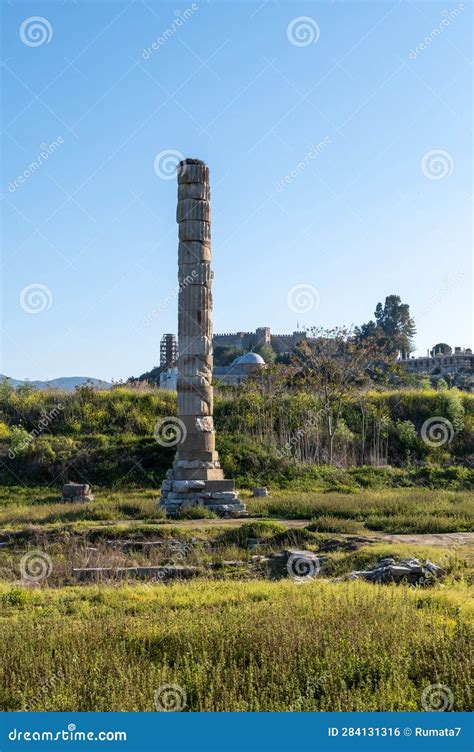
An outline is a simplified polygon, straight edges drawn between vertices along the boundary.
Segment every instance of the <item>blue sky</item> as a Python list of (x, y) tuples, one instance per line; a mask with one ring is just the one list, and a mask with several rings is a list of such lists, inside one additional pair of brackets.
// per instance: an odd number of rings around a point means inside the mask
[(393, 292), (409, 303), (417, 324), (416, 349), (421, 355), (437, 341), (471, 346), (471, 216), (469, 203), (471, 164), (471, 117), (470, 79), (472, 4), (459, 2), (228, 2), (213, 0), (174, 2), (73, 2), (8, 2), (2, 8), (3, 146), (2, 192), (3, 228), (3, 354), (0, 371), (16, 378), (51, 378), (67, 375), (88, 375), (111, 380), (137, 375), (157, 364), (160, 334), (176, 330), (177, 226), (175, 222), (176, 182), (171, 173), (176, 153), (203, 159), (210, 165), (213, 215), (214, 331), (233, 332), (269, 325), (276, 334), (315, 325), (359, 324), (372, 318), (376, 303)]

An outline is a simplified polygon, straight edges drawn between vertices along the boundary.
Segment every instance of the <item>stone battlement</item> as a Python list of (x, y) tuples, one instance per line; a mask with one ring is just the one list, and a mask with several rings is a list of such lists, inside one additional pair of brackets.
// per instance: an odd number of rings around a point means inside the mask
[(259, 327), (253, 332), (220, 333), (213, 335), (213, 348), (220, 347), (233, 347), (245, 350), (250, 350), (260, 345), (267, 344), (271, 345), (275, 352), (279, 354), (291, 351), (298, 343), (304, 339), (308, 339), (306, 331), (296, 331), (292, 333), (282, 334), (272, 334), (269, 327)]

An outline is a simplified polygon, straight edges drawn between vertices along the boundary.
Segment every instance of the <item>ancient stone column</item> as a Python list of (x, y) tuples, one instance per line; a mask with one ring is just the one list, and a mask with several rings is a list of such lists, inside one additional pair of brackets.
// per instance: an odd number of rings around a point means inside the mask
[(215, 433), (213, 421), (212, 350), (212, 286), (210, 227), (210, 193), (208, 168), (201, 160), (185, 159), (178, 166), (178, 191), (177, 220), (179, 228), (178, 268), (179, 286), (178, 311), (178, 345), (179, 349), (177, 390), (178, 396), (178, 412), (181, 434), (173, 466), (162, 485), (161, 503), (171, 515), (186, 507), (203, 504), (220, 514), (235, 515), (245, 511), (245, 505), (241, 503), (235, 490), (235, 482), (224, 478), (215, 447)]

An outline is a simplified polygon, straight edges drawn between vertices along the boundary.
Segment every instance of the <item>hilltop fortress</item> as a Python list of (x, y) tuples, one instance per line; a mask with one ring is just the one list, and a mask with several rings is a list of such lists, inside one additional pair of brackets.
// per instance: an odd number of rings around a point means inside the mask
[(228, 334), (213, 334), (213, 349), (220, 347), (228, 348), (233, 347), (241, 349), (245, 352), (250, 351), (256, 347), (267, 344), (271, 346), (276, 354), (282, 354), (292, 351), (299, 342), (308, 338), (306, 331), (296, 331), (291, 334), (272, 334), (269, 327), (259, 327), (253, 332), (240, 332)]

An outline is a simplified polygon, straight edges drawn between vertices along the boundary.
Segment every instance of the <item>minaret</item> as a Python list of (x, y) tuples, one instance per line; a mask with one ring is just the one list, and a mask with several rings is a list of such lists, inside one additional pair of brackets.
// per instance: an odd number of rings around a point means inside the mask
[(178, 164), (178, 191), (177, 220), (179, 228), (178, 269), (179, 288), (178, 309), (178, 345), (179, 349), (177, 390), (180, 439), (172, 469), (163, 483), (161, 503), (171, 515), (183, 508), (203, 504), (220, 514), (237, 515), (245, 511), (245, 505), (241, 503), (235, 490), (235, 482), (224, 478), (215, 447), (215, 433), (213, 421), (212, 350), (212, 296), (211, 287), (213, 275), (211, 268), (210, 203), (209, 169), (201, 160), (186, 159)]

